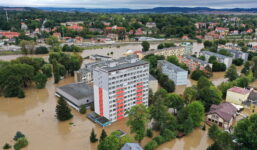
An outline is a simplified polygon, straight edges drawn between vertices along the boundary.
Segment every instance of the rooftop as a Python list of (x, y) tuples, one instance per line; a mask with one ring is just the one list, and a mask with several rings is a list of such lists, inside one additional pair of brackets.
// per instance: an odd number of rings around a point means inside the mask
[(226, 103), (222, 103), (218, 105), (213, 104), (213, 106), (212, 104), (209, 112), (207, 113), (210, 114), (216, 113), (218, 115), (227, 122), (229, 122), (234, 115), (236, 114), (237, 110), (237, 108), (230, 103), (228, 102), (224, 102)]
[(163, 49), (151, 50), (143, 53), (147, 55), (149, 54), (152, 54), (156, 52), (160, 52), (164, 51), (175, 50), (180, 49), (185, 47), (183, 46), (177, 46), (175, 47), (165, 48)]
[(151, 75), (149, 75), (149, 80), (151, 81), (155, 81), (156, 80), (157, 82), (157, 79)]
[(158, 60), (158, 63), (160, 63), (166, 67), (171, 70), (174, 70), (176, 72), (187, 72), (187, 71), (169, 62), (165, 60)]
[(200, 59), (196, 58), (197, 57), (187, 56), (183, 56), (186, 58), (199, 63), (203, 65), (208, 65), (209, 63)]
[(216, 53), (208, 51), (201, 51), (201, 53), (206, 54), (211, 56), (215, 56), (219, 58), (233, 58), (228, 56), (227, 56)]
[(103, 61), (105, 62), (101, 65), (103, 66), (97, 66), (100, 68), (108, 72), (110, 72), (123, 69), (129, 68), (142, 65), (148, 64), (149, 63), (143, 60), (139, 60), (136, 56), (137, 55), (130, 55), (126, 57), (122, 57), (118, 59), (107, 61)]
[(143, 148), (137, 143), (127, 143), (120, 149), (123, 150), (143, 150)]
[(233, 87), (227, 90), (235, 93), (237, 93), (245, 95), (250, 93), (250, 90), (243, 88), (237, 87)]
[(84, 83), (71, 83), (73, 84), (69, 84), (64, 86), (59, 87), (57, 87), (61, 90), (65, 92), (75, 98), (79, 100), (80, 99), (82, 99), (86, 97), (94, 95), (93, 90), (93, 88)]

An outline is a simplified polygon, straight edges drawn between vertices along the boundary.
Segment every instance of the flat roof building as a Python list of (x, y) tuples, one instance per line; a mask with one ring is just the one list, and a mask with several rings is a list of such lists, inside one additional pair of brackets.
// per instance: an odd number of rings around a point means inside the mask
[(98, 115), (103, 116), (113, 122), (122, 119), (128, 115), (124, 113), (129, 110), (134, 106), (138, 104), (143, 104), (148, 106), (149, 72), (149, 66), (148, 62), (137, 59), (134, 54), (129, 56), (120, 58), (115, 60), (110, 61), (106, 61), (105, 63), (100, 66), (98, 66), (93, 69), (93, 78), (94, 92), (95, 102), (94, 100), (95, 111)]
[(211, 56), (215, 56), (216, 57), (218, 62), (223, 63), (225, 64), (228, 69), (232, 64), (232, 60), (233, 58), (228, 56), (220, 55), (222, 54), (215, 53), (208, 51), (201, 51), (200, 54), (201, 56), (205, 56), (207, 62)]
[(94, 101), (94, 97), (93, 88), (84, 83), (73, 83), (71, 84), (65, 85), (57, 88), (56, 90), (56, 94), (61, 97), (62, 97), (66, 100), (68, 104), (75, 108), (77, 110), (79, 110), (81, 106), (81, 105), (93, 103)]
[(188, 71), (185, 70), (165, 60), (158, 60), (157, 68), (161, 70), (160, 71), (166, 75), (167, 75), (170, 80), (175, 81), (173, 82), (177, 85), (186, 85), (187, 83), (187, 81)]
[(206, 70), (205, 67), (210, 66), (208, 67), (212, 68), (212, 64), (197, 58), (190, 56), (185, 56), (181, 58), (181, 62), (185, 63), (191, 72), (192, 71), (193, 71), (199, 68), (199, 69), (204, 71)]
[[(240, 51), (241, 50), (231, 49), (224, 49), (227, 51), (232, 54), (233, 59), (238, 59), (239, 58), (243, 60), (244, 60), (245, 63), (248, 59), (248, 55), (250, 54)], [(219, 50), (221, 50), (220, 48)]]

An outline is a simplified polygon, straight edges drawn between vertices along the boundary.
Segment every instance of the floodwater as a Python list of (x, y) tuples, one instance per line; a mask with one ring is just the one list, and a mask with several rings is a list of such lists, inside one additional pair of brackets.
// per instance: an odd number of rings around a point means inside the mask
[[(15, 144), (12, 139), (16, 132), (16, 131), (20, 131), (25, 134), (29, 141), (29, 145), (25, 150), (49, 150), (53, 149), (58, 150), (60, 149), (65, 150), (77, 149), (76, 150), (97, 150), (97, 144), (90, 144), (89, 139), (92, 128), (94, 128), (99, 137), (102, 129), (103, 128), (93, 123), (84, 116), (73, 110), (72, 111), (74, 118), (65, 122), (58, 122), (55, 116), (55, 107), (57, 102), (57, 98), (54, 95), (55, 88), (66, 84), (74, 82), (72, 76), (63, 80), (57, 85), (53, 84), (53, 79), (49, 79), (45, 89), (41, 89), (39, 90), (32, 87), (25, 90), (26, 94), (26, 98), (22, 99), (0, 97), (0, 118), (1, 122), (0, 127), (0, 146), (7, 142), (11, 144)], [(181, 145), (185, 150), (189, 148), (206, 149), (211, 141), (207, 136), (207, 132), (195, 129), (192, 134), (181, 139), (176, 139), (162, 145), (157, 149), (181, 149)], [(127, 119), (124, 119), (104, 128), (108, 134), (116, 130), (120, 129), (128, 133), (129, 133), (129, 129), (126, 125)], [(151, 138), (145, 138), (142, 142), (142, 146), (149, 142)]]
[[(49, 79), (45, 89), (41, 89), (39, 90), (34, 87), (26, 89), (25, 88), (26, 98), (22, 99), (14, 98), (8, 98), (0, 97), (0, 147), (7, 142), (13, 145), (14, 143), (13, 138), (17, 130), (23, 132), (29, 141), (29, 145), (23, 150), (72, 150), (70, 149), (79, 150), (97, 150), (97, 143), (93, 144), (90, 143), (89, 139), (92, 128), (94, 128), (99, 138), (102, 128), (89, 120), (83, 115), (72, 109), (72, 112), (74, 116), (71, 120), (64, 122), (59, 122), (55, 116), (55, 109), (57, 102), (57, 98), (54, 96), (56, 87), (75, 82), (71, 76), (63, 80), (58, 84), (53, 84), (53, 78)], [(195, 129), (190, 135), (180, 139), (176, 139), (161, 145), (157, 150), (205, 150), (212, 142), (207, 135), (207, 131), (203, 131), (199, 129)], [(141, 49), (141, 44), (136, 44), (134, 45), (128, 45), (120, 47), (115, 47), (84, 51), (82, 54), (83, 57), (95, 54), (105, 55), (109, 52), (113, 51), (114, 53), (113, 57), (116, 58), (122, 56), (126, 51), (131, 49), (134, 50)], [(120, 129), (128, 133), (129, 133), (129, 129), (126, 125), (127, 117), (105, 128), (108, 134), (116, 130)], [(9, 61), (21, 56), (23, 55), (10, 55), (8, 56), (0, 56), (0, 60), (4, 60)], [(141, 144), (143, 146), (152, 139), (145, 137)], [(36, 55), (35, 57), (41, 57), (47, 60), (49, 56), (45, 55)], [(177, 88), (177, 93), (183, 94), (183, 88)], [(157, 48), (157, 44), (151, 45), (151, 49)], [(221, 75), (216, 79), (223, 78)], [(154, 135), (159, 135), (155, 131)]]

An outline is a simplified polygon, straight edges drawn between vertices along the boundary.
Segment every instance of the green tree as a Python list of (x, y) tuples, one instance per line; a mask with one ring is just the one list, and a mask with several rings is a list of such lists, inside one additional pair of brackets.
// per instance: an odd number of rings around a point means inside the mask
[(257, 136), (257, 114), (253, 114), (253, 115), (249, 117), (239, 121), (235, 127), (234, 133), (235, 139), (236, 137), (237, 142), (243, 144), (240, 147), (243, 149), (250, 149), (248, 150), (255, 149), (257, 146), (257, 140), (256, 142)]
[(28, 144), (28, 140), (24, 137), (20, 138), (19, 138), (14, 145), (14, 149), (17, 150), (19, 150), (27, 146)]
[(209, 79), (203, 76), (201, 77), (200, 78), (197, 83), (197, 89), (201, 90), (202, 89), (204, 88), (213, 86), (212, 82), (209, 80), (207, 80)]
[(244, 75), (248, 74), (249, 70), (250, 72), (251, 63), (252, 62), (248, 61), (244, 64), (243, 70), (242, 68), (241, 73), (246, 74)]
[(202, 103), (198, 101), (195, 101), (193, 102), (186, 107), (188, 108), (186, 108), (188, 112), (190, 118), (192, 119), (194, 127), (198, 127), (202, 124), (201, 123), (204, 119), (205, 112), (204, 111), (204, 107)]
[(189, 104), (195, 100), (196, 100), (198, 91), (197, 90), (195, 87), (187, 87), (184, 91), (183, 95), (187, 104)]
[(47, 76), (44, 74), (40, 72), (39, 72), (34, 76), (34, 80), (36, 84), (36, 87), (39, 89), (41, 89), (45, 87), (47, 80)]
[(20, 43), (22, 53), (26, 55), (29, 54), (33, 54), (34, 52), (35, 47), (36, 43), (33, 41), (22, 40)]
[(79, 109), (80, 114), (85, 114), (87, 111), (86, 104), (80, 106), (80, 111)]
[(147, 129), (146, 131), (146, 135), (151, 138), (153, 137), (153, 134), (152, 129)]
[(46, 39), (46, 43), (51, 46), (53, 47), (58, 46), (59, 46), (60, 43), (57, 37), (53, 36), (50, 36), (50, 37)]
[(257, 77), (257, 56), (254, 56), (252, 59), (253, 64), (252, 69), (252, 70), (254, 74), (255, 80)]
[(52, 77), (52, 65), (50, 64), (44, 64), (41, 69), (44, 74), (48, 77)]
[(232, 81), (238, 78), (239, 74), (238, 76), (236, 68), (234, 65), (231, 65), (231, 67), (229, 67), (225, 75), (225, 77), (229, 79), (229, 81)]
[(11, 149), (11, 145), (7, 143), (3, 146), (3, 148), (4, 150)]
[(129, 112), (128, 115), (129, 120), (128, 120), (127, 124), (130, 128), (131, 132), (136, 134), (135, 137), (136, 140), (140, 142), (144, 138), (146, 127), (147, 121), (148, 123), (149, 113), (147, 109), (144, 105), (140, 104), (140, 105), (133, 106)]
[(37, 47), (35, 50), (35, 54), (48, 54), (49, 51), (48, 51), (47, 47), (43, 46), (39, 46), (41, 47)]
[(58, 83), (60, 80), (60, 73), (58, 64), (56, 60), (53, 60), (53, 69), (54, 79), (54, 83)]
[(198, 99), (204, 104), (206, 112), (207, 111), (209, 111), (210, 106), (213, 104), (219, 104), (222, 100), (222, 95), (221, 91), (219, 91), (216, 87), (212, 86), (210, 87), (206, 87), (204, 88), (199, 91), (199, 95)]
[(191, 79), (198, 81), (201, 76), (206, 76), (204, 72), (202, 70), (196, 69), (198, 70), (193, 71), (191, 75)]
[(153, 140), (149, 142), (144, 146), (144, 150), (153, 150), (159, 145), (156, 143), (157, 142)]
[(206, 60), (205, 56), (199, 56), (198, 59), (205, 61)]
[(179, 62), (177, 57), (175, 56), (168, 56), (167, 58), (167, 62), (168, 61), (173, 64), (178, 65), (179, 65)]
[(90, 142), (93, 143), (97, 142), (98, 140), (95, 133), (94, 129), (92, 129), (90, 137)]
[(22, 138), (26, 136), (22, 133), (23, 132), (17, 131), (15, 136), (14, 136), (13, 140), (17, 141), (19, 138)]
[(226, 56), (233, 56), (231, 53), (224, 49), (220, 49), (219, 52), (219, 54)]
[(145, 52), (149, 50), (150, 46), (149, 42), (145, 41), (143, 41), (142, 44), (141, 44), (143, 48), (142, 49), (143, 52)]
[(217, 61), (217, 58), (214, 56), (210, 56), (208, 61), (209, 63), (213, 63)]
[(103, 128), (100, 138), (100, 142), (104, 140), (107, 136), (107, 134), (105, 130)]
[(233, 59), (232, 63), (237, 66), (239, 66), (243, 65), (244, 61), (243, 59), (239, 58), (235, 59)]
[(220, 63), (215, 61), (214, 63), (213, 61), (213, 65), (212, 70), (214, 72), (221, 72), (226, 71), (226, 65), (224, 63)]
[(69, 109), (67, 102), (66, 104), (66, 101), (62, 98), (61, 97), (58, 101), (58, 103), (56, 107), (57, 120), (58, 119), (60, 121), (65, 121), (71, 119), (73, 116), (71, 113), (70, 107)]
[(183, 97), (180, 96), (176, 94), (167, 94), (167, 97), (165, 101), (166, 105), (170, 108), (175, 108), (173, 109), (179, 110), (183, 108), (184, 106), (185, 99), (184, 101)]

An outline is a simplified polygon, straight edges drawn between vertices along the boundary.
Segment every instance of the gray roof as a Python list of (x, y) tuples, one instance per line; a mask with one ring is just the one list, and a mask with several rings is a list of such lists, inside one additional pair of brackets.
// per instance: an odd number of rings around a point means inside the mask
[(203, 65), (206, 65), (211, 64), (207, 62), (202, 60), (195, 57), (189, 56), (183, 56), (186, 58), (191, 60), (195, 62), (197, 62)]
[(89, 96), (93, 96), (94, 95), (93, 90), (93, 88), (84, 83), (71, 83), (73, 84), (69, 84), (64, 86), (58, 87), (59, 89), (75, 98), (79, 100), (80, 99), (82, 99)]
[(201, 51), (201, 53), (206, 54), (212, 56), (214, 56), (218, 58), (233, 58), (228, 56), (227, 56), (216, 53), (208, 51)]
[(93, 57), (106, 58), (112, 58), (110, 57), (101, 55), (95, 54), (91, 55)]
[(251, 91), (248, 97), (248, 100), (253, 100), (257, 101), (257, 93), (255, 91)]
[(143, 148), (137, 143), (127, 143), (120, 149), (123, 150), (143, 150)]
[(157, 79), (151, 75), (149, 75), (149, 80), (151, 81), (155, 81), (156, 80), (157, 82)]
[(142, 65), (148, 64), (149, 63), (143, 60), (141, 60), (134, 63), (129, 63), (119, 64), (113, 67), (105, 67), (101, 68), (109, 72), (113, 71), (118, 70), (129, 68)]
[(214, 113), (221, 117), (223, 119), (227, 122), (229, 122), (234, 115), (236, 114), (237, 110), (237, 108), (230, 103), (228, 102), (224, 102), (226, 103), (222, 103), (218, 105), (213, 104), (212, 106), (211, 104), (210, 112), (209, 110), (208, 114), (212, 114)]
[(160, 63), (166, 67), (171, 70), (174, 70), (176, 72), (187, 72), (187, 71), (169, 62), (165, 60), (158, 60), (158, 63)]

